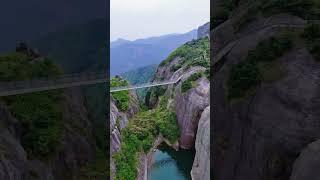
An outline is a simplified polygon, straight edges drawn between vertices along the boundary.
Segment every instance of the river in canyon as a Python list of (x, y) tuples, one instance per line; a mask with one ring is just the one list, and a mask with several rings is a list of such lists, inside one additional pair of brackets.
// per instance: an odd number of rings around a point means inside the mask
[(190, 174), (195, 154), (195, 150), (182, 150), (176, 151), (172, 148), (163, 143), (157, 149), (153, 154), (152, 164), (149, 171), (148, 176), (148, 180), (191, 180), (191, 176)]

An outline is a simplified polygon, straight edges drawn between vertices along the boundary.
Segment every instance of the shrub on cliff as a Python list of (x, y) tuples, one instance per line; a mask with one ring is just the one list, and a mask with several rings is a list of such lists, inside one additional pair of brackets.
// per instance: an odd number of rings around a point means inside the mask
[(138, 155), (139, 152), (148, 152), (152, 146), (156, 136), (160, 133), (172, 143), (178, 140), (179, 134), (179, 130), (175, 114), (166, 108), (168, 102), (166, 98), (162, 97), (161, 96), (159, 106), (155, 109), (138, 113), (131, 121), (130, 119), (128, 126), (122, 130), (121, 138), (122, 140), (121, 146), (121, 150), (115, 155), (116, 169), (117, 167), (116, 179), (123, 180), (121, 179), (131, 180), (135, 180), (137, 175)]
[[(262, 73), (262, 71), (258, 68), (259, 64), (272, 63), (276, 59), (292, 48), (293, 44), (291, 34), (283, 34), (283, 35), (272, 37), (260, 42), (254, 50), (249, 51), (248, 55), (245, 61), (241, 63), (232, 66), (229, 79), (227, 83), (228, 87), (228, 98), (230, 99), (242, 97), (251, 89), (255, 88), (262, 80), (269, 78), (262, 76), (267, 73)], [(264, 69), (263, 71), (269, 71)]]
[[(114, 99), (115, 99), (117, 107), (122, 111), (124, 111), (128, 110), (129, 106), (129, 91), (120, 91), (118, 92), (114, 92), (111, 94)], [(110, 84), (111, 87), (116, 87), (127, 86), (129, 84), (128, 81), (125, 80), (118, 77), (115, 77), (111, 79)]]
[[(63, 132), (62, 117), (62, 100), (63, 100), (61, 91), (52, 91), (48, 92), (44, 92), (4, 97), (3, 99), (8, 106), (13, 115), (22, 123), (22, 144), (30, 158), (38, 157), (41, 158), (45, 158), (55, 152), (61, 142), (61, 137)], [(21, 80), (38, 77), (58, 76), (62, 72), (52, 61), (47, 58), (42, 57), (36, 60), (34, 58), (22, 53), (11, 53), (0, 56), (0, 80), (4, 81)]]
[(320, 61), (320, 25), (316, 24), (309, 24), (305, 29), (302, 35), (302, 37), (306, 39), (307, 45), (308, 48), (310, 52), (317, 61)]
[(210, 52), (209, 43), (209, 39), (207, 38), (203, 38), (201, 39), (193, 40), (185, 44), (178, 48), (169, 55), (167, 59), (161, 62), (159, 66), (163, 66), (168, 63), (169, 63), (176, 58), (180, 57), (182, 60), (183, 61), (179, 62), (182, 67), (183, 64), (187, 64), (198, 61), (203, 60), (210, 62), (210, 57), (209, 59)]
[(181, 88), (181, 92), (184, 93), (188, 91), (190, 89), (194, 87), (193, 84), (196, 81), (203, 76), (202, 72), (200, 72), (192, 74), (189, 78), (182, 83)]

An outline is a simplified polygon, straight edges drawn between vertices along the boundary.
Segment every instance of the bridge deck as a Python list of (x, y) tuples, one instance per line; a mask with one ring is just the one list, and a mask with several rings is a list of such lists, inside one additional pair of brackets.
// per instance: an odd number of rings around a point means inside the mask
[(87, 85), (103, 83), (108, 83), (107, 74), (104, 72), (95, 72), (91, 73), (83, 73), (63, 75), (55, 78), (43, 78), (27, 80), (22, 81), (6, 82), (0, 82), (0, 96), (5, 96), (16, 95), (35, 92), (36, 92), (59, 89), (73, 87)]

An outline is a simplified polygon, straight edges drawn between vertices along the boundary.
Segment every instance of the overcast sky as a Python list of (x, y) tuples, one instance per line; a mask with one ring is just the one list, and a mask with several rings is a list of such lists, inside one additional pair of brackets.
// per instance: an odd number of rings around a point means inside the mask
[(111, 0), (111, 31), (110, 37), (111, 41), (121, 38), (131, 40), (174, 33), (185, 33), (209, 21), (210, 19), (210, 0)]

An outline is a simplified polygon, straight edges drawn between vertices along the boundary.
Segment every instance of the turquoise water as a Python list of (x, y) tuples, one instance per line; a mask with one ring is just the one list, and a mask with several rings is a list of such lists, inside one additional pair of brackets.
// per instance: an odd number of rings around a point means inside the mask
[(191, 180), (191, 176), (190, 174), (195, 154), (194, 151), (186, 150), (182, 150), (176, 151), (170, 147), (164, 144), (161, 144), (153, 155), (153, 161), (150, 169), (148, 175), (148, 180)]

